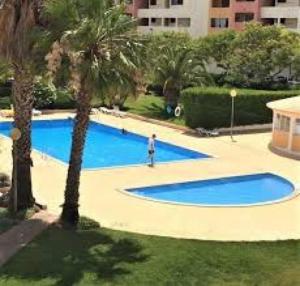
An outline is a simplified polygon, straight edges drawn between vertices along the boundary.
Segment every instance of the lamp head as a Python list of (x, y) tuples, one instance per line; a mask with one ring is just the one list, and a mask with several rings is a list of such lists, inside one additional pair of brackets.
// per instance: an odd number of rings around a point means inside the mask
[(230, 96), (233, 98), (237, 96), (237, 91), (234, 89), (233, 88), (230, 92)]

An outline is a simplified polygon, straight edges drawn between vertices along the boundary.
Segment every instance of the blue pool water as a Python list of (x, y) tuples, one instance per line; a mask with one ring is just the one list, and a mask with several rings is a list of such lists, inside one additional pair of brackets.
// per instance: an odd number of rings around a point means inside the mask
[(221, 178), (219, 179), (205, 180), (157, 186), (133, 189), (129, 189), (128, 191), (136, 195), (152, 199), (163, 201), (186, 204), (195, 204), (212, 206), (247, 205), (265, 203), (282, 199), (292, 195), (294, 191), (294, 186), (288, 181), (278, 176), (268, 173), (264, 173), (262, 174), (258, 174), (242, 176)]
[[(97, 168), (123, 166), (141, 164), (145, 164), (147, 160), (147, 146), (148, 138), (133, 133), (121, 134), (119, 129), (111, 127), (94, 122), (90, 122), (87, 138), (84, 151), (83, 164), (83, 168)], [(73, 126), (73, 120), (41, 120), (37, 121), (33, 121), (32, 138), (33, 148), (68, 164), (70, 154), (71, 138)], [(208, 155), (200, 153), (156, 140), (156, 162), (163, 162), (177, 161), (191, 159), (199, 159), (208, 158)], [(8, 137), (11, 127), (11, 122), (0, 123), (0, 133)]]

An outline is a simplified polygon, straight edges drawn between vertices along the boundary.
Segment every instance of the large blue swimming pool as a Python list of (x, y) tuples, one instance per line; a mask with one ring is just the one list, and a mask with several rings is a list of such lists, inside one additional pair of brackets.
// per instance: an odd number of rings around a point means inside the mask
[(232, 177), (228, 177), (216, 179), (196, 181), (189, 182), (148, 187), (128, 190), (131, 194), (165, 202), (172, 202), (174, 203), (213, 206), (226, 206), (235, 205), (239, 206), (265, 203), (277, 201), (291, 196), (294, 192), (294, 187), (290, 182), (285, 179), (270, 173), (265, 173), (261, 174)]
[[(90, 122), (84, 153), (83, 164), (83, 168), (98, 168), (145, 164), (147, 160), (147, 138), (133, 133), (121, 134), (120, 130), (112, 127), (94, 122)], [(45, 120), (33, 121), (32, 138), (33, 148), (68, 164), (70, 154), (71, 138), (73, 126), (73, 120)], [(156, 162), (162, 162), (179, 161), (183, 160), (208, 158), (208, 155), (197, 152), (156, 140)], [(0, 123), (0, 133), (8, 137), (11, 127), (11, 122)]]

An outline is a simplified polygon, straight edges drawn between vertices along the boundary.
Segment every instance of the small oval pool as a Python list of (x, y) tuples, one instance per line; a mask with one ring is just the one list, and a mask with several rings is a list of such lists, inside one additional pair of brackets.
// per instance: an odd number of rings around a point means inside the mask
[(290, 197), (295, 194), (293, 184), (286, 179), (270, 173), (249, 175), (196, 181), (173, 184), (154, 186), (132, 189), (128, 189), (127, 191), (134, 195), (164, 202), (195, 205), (210, 206), (247, 206), (260, 204), (273, 203)]

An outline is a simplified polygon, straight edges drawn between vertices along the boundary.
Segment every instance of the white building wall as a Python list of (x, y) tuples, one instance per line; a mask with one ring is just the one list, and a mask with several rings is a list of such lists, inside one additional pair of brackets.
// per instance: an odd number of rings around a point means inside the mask
[[(138, 14), (139, 19), (145, 18), (149, 18), (149, 26), (139, 26), (139, 31), (144, 32), (171, 31), (175, 31), (188, 32), (192, 37), (205, 36), (208, 32), (208, 22), (209, 6), (210, 0), (183, 0), (183, 5), (171, 5), (171, 0), (167, 6), (165, 0), (158, 0), (157, 5), (153, 6), (149, 5), (149, 9), (139, 9)], [(190, 18), (190, 27), (182, 27), (178, 26), (178, 18)], [(156, 25), (151, 25), (151, 18), (162, 18), (162, 25), (158, 26)], [(166, 18), (175, 18), (177, 22), (173, 24), (175, 25), (165, 26), (165, 20)]]
[(293, 26), (292, 30), (300, 32), (300, 1), (298, 0), (288, 0), (284, 3), (280, 2), (275, 2), (275, 6), (269, 7), (262, 7), (261, 12), (261, 17), (262, 19), (267, 18), (276, 19), (278, 23), (280, 23), (280, 19), (286, 19), (287, 23), (287, 27), (289, 27), (289, 24)]

